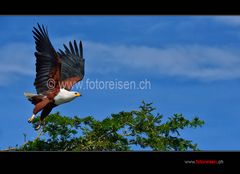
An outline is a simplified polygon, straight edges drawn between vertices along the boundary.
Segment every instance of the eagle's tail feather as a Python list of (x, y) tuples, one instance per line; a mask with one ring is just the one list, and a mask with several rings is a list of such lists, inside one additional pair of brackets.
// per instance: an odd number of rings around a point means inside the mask
[(31, 93), (25, 92), (24, 91), (24, 95), (32, 104), (36, 104), (40, 102), (41, 101), (42, 101), (43, 96), (41, 95)]
[(38, 94), (28, 93), (29, 92), (24, 92), (24, 96), (29, 100), (33, 100), (31, 99), (35, 96), (38, 96)]

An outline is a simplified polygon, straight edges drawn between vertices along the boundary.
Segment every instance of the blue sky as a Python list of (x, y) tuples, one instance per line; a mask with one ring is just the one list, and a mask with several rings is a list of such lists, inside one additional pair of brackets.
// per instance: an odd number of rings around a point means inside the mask
[(151, 82), (151, 89), (141, 90), (112, 90), (108, 89), (102, 90), (79, 90), (84, 96), (56, 108), (52, 112), (60, 111), (63, 115), (72, 116), (76, 115), (82, 117), (93, 115), (97, 119), (102, 119), (112, 113), (137, 109), (142, 100), (153, 102), (158, 112), (166, 117), (176, 113), (182, 113), (189, 119), (198, 116), (206, 122), (202, 128), (194, 129), (187, 129), (182, 132), (182, 136), (198, 144), (201, 150), (240, 150), (240, 139), (237, 138), (240, 132), (240, 110), (239, 103), (240, 95), (239, 91), (240, 83), (240, 51), (239, 47), (240, 39), (240, 17), (236, 16), (0, 16), (1, 27), (0, 34), (0, 119), (0, 149), (22, 144), (24, 139), (23, 133), (27, 133), (27, 140), (35, 139), (37, 133), (27, 122), (28, 117), (32, 114), (33, 105), (24, 98), (23, 92), (35, 92), (33, 84), (35, 76), (35, 59), (34, 55), (35, 47), (32, 35), (32, 27), (38, 23), (47, 25), (50, 38), (56, 49), (63, 48), (62, 44), (74, 39), (83, 41), (84, 47), (84, 56), (86, 60), (86, 72), (85, 79), (104, 81), (116, 80), (129, 81), (139, 81), (147, 79)]

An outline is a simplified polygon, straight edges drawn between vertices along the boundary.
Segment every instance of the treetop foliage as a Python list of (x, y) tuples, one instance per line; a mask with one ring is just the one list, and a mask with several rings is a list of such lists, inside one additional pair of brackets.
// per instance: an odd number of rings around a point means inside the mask
[[(201, 127), (205, 122), (197, 117), (195, 117), (191, 120), (186, 119), (182, 114), (175, 114), (167, 118), (167, 121), (163, 122), (163, 115), (158, 113), (154, 115), (155, 108), (152, 107), (152, 103), (146, 103), (143, 101), (138, 110), (129, 111), (129, 112), (124, 111), (114, 114), (100, 121), (95, 119), (93, 116), (82, 118), (76, 116), (72, 117), (62, 116), (59, 112), (49, 115), (45, 120), (45, 125), (43, 126), (39, 137), (32, 141), (24, 142), (26, 143), (17, 149), (20, 151), (121, 151), (142, 150), (146, 149), (156, 151), (177, 151), (198, 150), (197, 144), (192, 143), (192, 141), (181, 138), (181, 133), (180, 131), (186, 128), (194, 128)], [(35, 127), (39, 119), (39, 118), (32, 123)]]

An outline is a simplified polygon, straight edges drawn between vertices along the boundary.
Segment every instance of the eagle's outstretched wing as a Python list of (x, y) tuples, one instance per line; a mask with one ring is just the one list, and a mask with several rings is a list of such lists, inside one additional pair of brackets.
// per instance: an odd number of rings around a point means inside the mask
[[(37, 52), (35, 52), (36, 60), (36, 76), (34, 84), (38, 94), (42, 94), (46, 93), (50, 90), (51, 90), (57, 87), (52, 85), (57, 85), (60, 78), (61, 64), (57, 53), (53, 47), (49, 39), (47, 29), (45, 29), (43, 25), (42, 28), (38, 23), (38, 28), (33, 27), (33, 31), (36, 47)], [(48, 80), (51, 78), (52, 82)], [(50, 83), (54, 83), (55, 84), (50, 84)]]
[(85, 59), (83, 59), (83, 49), (81, 40), (78, 46), (76, 42), (74, 39), (73, 45), (70, 41), (69, 44), (69, 49), (64, 43), (65, 52), (63, 52), (60, 48), (58, 53), (61, 61), (61, 87), (67, 89), (67, 90), (71, 90), (72, 86), (79, 81), (83, 79), (84, 75), (84, 71)]

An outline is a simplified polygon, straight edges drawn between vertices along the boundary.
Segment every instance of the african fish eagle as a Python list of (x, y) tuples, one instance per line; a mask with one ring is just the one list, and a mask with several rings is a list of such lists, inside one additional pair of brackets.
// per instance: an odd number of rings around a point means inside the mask
[(44, 120), (49, 114), (53, 108), (59, 105), (68, 102), (82, 95), (78, 92), (71, 91), (72, 86), (76, 83), (82, 80), (84, 76), (84, 65), (85, 59), (83, 59), (83, 49), (81, 40), (79, 44), (74, 40), (73, 45), (71, 41), (68, 48), (64, 43), (65, 52), (59, 49), (59, 52), (56, 52), (49, 39), (47, 28), (42, 25), (42, 28), (38, 23), (38, 28), (33, 27), (33, 36), (35, 40), (36, 48), (35, 56), (36, 58), (36, 76), (34, 84), (37, 92), (37, 94), (27, 93), (23, 93), (31, 103), (35, 105), (33, 110), (33, 114), (28, 120), (29, 123), (32, 123), (37, 113), (41, 111), (40, 120), (35, 128), (37, 130), (40, 128)]

